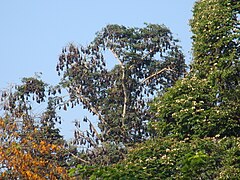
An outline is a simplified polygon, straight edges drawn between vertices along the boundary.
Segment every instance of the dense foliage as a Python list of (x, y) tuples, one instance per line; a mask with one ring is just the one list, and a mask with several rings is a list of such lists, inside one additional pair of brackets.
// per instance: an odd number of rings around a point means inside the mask
[[(74, 143), (85, 151), (80, 155), (83, 163), (92, 164), (109, 164), (114, 163), (123, 158), (126, 151), (126, 146), (133, 143), (141, 142), (150, 136), (147, 127), (147, 123), (150, 119), (147, 102), (159, 91), (163, 90), (173, 85), (177, 79), (185, 73), (185, 65), (183, 55), (180, 48), (177, 44), (178, 41), (174, 39), (169, 29), (164, 26), (155, 24), (145, 24), (144, 28), (133, 28), (116, 25), (108, 25), (96, 34), (95, 39), (86, 47), (82, 46), (78, 47), (71, 44), (62, 50), (57, 67), (57, 71), (62, 78), (60, 85), (68, 94), (68, 98), (64, 98), (64, 101), (56, 102), (56, 104), (63, 104), (63, 109), (67, 110), (68, 107), (79, 107), (80, 104), (97, 118), (97, 126), (92, 123), (91, 118), (85, 117), (82, 121), (89, 124), (89, 129), (84, 132), (81, 130), (82, 122), (76, 122), (76, 127)], [(108, 65), (116, 65), (111, 69)]]
[(175, 136), (181, 139), (192, 136), (197, 137), (213, 137), (219, 134), (221, 137), (228, 136), (234, 136), (239, 137), (240, 129), (239, 118), (240, 114), (239, 103), (239, 89), (232, 95), (236, 98), (231, 101), (227, 101), (223, 103), (220, 103), (218, 98), (219, 92), (217, 87), (212, 85), (212, 82), (208, 79), (200, 79), (195, 76), (185, 78), (180, 81), (172, 88), (160, 98), (155, 99), (152, 103), (152, 111), (157, 113), (158, 120), (152, 122), (151, 125), (152, 129), (156, 130), (159, 136), (166, 136), (170, 135)]
[[(154, 24), (148, 24), (142, 28), (129, 28), (124, 26), (114, 25), (108, 25), (96, 34), (96, 38), (86, 47), (77, 47), (71, 44), (69, 47), (63, 49), (62, 55), (60, 55), (57, 70), (62, 76), (62, 86), (66, 89), (69, 94), (68, 102), (74, 106), (80, 102), (84, 107), (99, 119), (98, 126), (101, 132), (99, 135), (93, 130), (95, 134), (94, 141), (111, 141), (125, 143), (139, 142), (148, 137), (146, 129), (146, 123), (149, 119), (147, 104), (148, 97), (153, 95), (160, 90), (172, 86), (177, 79), (185, 73), (185, 66), (182, 52), (177, 44), (170, 31), (166, 27)], [(111, 53), (114, 58), (104, 56), (106, 52)], [(109, 65), (116, 64), (112, 70), (107, 67)], [(82, 142), (81, 136), (76, 138), (77, 142)]]
[(240, 124), (239, 120), (240, 114), (240, 81), (239, 44), (240, 34), (239, 17), (240, 3), (235, 1), (217, 1), (214, 0), (210, 1), (200, 1), (196, 3), (193, 13), (194, 17), (191, 21), (191, 25), (193, 33), (193, 49), (194, 59), (191, 71), (187, 77), (180, 81), (162, 97), (155, 99), (152, 106), (159, 119), (151, 124), (153, 127), (158, 126), (162, 136), (171, 134), (179, 137), (194, 136), (202, 137), (220, 135), (221, 137), (228, 136), (234, 136), (239, 137), (240, 133)]
[(201, 0), (195, 3), (191, 24), (193, 35), (193, 60), (189, 74), (177, 83), (164, 94), (154, 99), (151, 103), (151, 111), (158, 117), (151, 120), (150, 127), (157, 134), (156, 137), (139, 144), (130, 151), (125, 159), (121, 162), (111, 166), (79, 166), (70, 172), (81, 177), (85, 177), (105, 179), (239, 179), (240, 161), (239, 157), (240, 149), (239, 142), (240, 124), (239, 119), (240, 115), (239, 100), (240, 95), (239, 80), (239, 40), (240, 36), (239, 29), (239, 18), (240, 2), (229, 0)]
[[(132, 28), (116, 25), (108, 25), (96, 34), (96, 38), (86, 47), (71, 44), (62, 50), (56, 69), (61, 79), (60, 83), (53, 87), (46, 84), (38, 77), (24, 78), (21, 84), (0, 92), (0, 179), (240, 179), (240, 174), (240, 79), (240, 20), (240, 2), (235, 0), (200, 0), (195, 3), (193, 10), (193, 17), (190, 23), (193, 34), (193, 59), (189, 73), (185, 74), (184, 58), (180, 48), (169, 29), (161, 25), (147, 24), (142, 28)], [(82, 122), (75, 121), (76, 129), (74, 133), (73, 145), (69, 145), (60, 134), (56, 125), (61, 123), (61, 118), (57, 113), (57, 109), (66, 111), (70, 108), (79, 107), (79, 103), (98, 119), (97, 124), (93, 123), (88, 116), (82, 120), (90, 126), (88, 130), (82, 130)], [(45, 108), (39, 113), (35, 113), (34, 109), (40, 105)], [(116, 64), (108, 60), (115, 59)], [(115, 65), (111, 70), (110, 65)]]
[(5, 117), (2, 119), (0, 119), (1, 140), (0, 145), (0, 162), (1, 166), (0, 175), (1, 179), (55, 179), (64, 178), (68, 177), (66, 170), (63, 165), (61, 157), (63, 156), (64, 151), (62, 151), (63, 146), (59, 144), (52, 143), (41, 137), (42, 132), (35, 127), (33, 131), (31, 126), (19, 127), (17, 119), (12, 119), (9, 117)]
[(197, 139), (191, 140), (187, 139), (180, 141), (175, 138), (164, 138), (152, 139), (137, 145), (132, 149), (130, 151), (126, 159), (120, 163), (110, 166), (82, 166), (80, 165), (70, 171), (70, 174), (80, 178), (101, 179), (157, 179), (238, 179), (240, 171), (240, 138), (225, 138), (221, 139), (214, 137), (212, 138)]

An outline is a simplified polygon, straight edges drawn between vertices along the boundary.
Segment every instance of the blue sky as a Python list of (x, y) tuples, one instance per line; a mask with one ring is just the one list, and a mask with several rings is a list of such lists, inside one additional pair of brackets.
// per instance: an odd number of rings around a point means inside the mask
[[(60, 0), (47, 0), (35, 1), (31, 0), (17, 1), (9, 0), (0, 2), (0, 78), (0, 89), (4, 88), (13, 83), (18, 83), (22, 77), (26, 77), (33, 76), (35, 72), (43, 72), (42, 79), (48, 83), (53, 84), (58, 83), (58, 77), (55, 69), (58, 58), (62, 48), (70, 43), (86, 45), (94, 38), (95, 33), (108, 24), (118, 24), (128, 26), (134, 26), (139, 27), (143, 26), (144, 22), (151, 23), (163, 24), (170, 28), (176, 38), (180, 39), (187, 62), (190, 62), (191, 40), (191, 34), (189, 25), (189, 20), (192, 15), (191, 11), (195, 0), (125, 0), (117, 1), (103, 0), (99, 1), (95, 0), (70, 0), (66, 1)], [(73, 126), (66, 120), (62, 132), (68, 138), (72, 136)]]

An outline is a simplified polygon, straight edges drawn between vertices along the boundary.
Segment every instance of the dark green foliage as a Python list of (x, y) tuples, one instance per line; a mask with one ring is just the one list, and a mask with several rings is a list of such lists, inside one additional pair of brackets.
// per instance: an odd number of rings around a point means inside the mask
[(157, 122), (152, 122), (152, 127), (157, 128), (159, 133), (164, 136), (169, 135), (175, 135), (182, 138), (189, 136), (194, 136), (203, 137), (219, 135), (222, 137), (227, 136), (240, 136), (240, 123), (239, 119), (240, 115), (240, 77), (239, 48), (240, 28), (238, 19), (239, 17), (240, 2), (234, 2), (229, 0), (207, 1), (202, 0), (196, 3), (193, 13), (194, 17), (191, 21), (192, 30), (194, 34), (193, 39), (194, 60), (192, 64), (192, 68), (188, 76), (180, 81), (163, 96), (156, 99), (152, 104), (153, 111), (157, 113), (158, 118)]
[[(53, 97), (47, 95), (47, 91), (53, 89), (41, 80), (38, 76), (35, 77), (23, 78), (21, 84), (14, 87), (10, 87), (10, 89), (2, 91), (0, 95), (1, 99), (1, 104), (3, 107), (3, 114), (4, 114), (13, 118), (21, 118), (22, 124), (27, 123), (29, 125), (31, 124), (34, 130), (34, 127), (42, 128), (43, 134), (46, 138), (53, 139), (52, 136), (54, 134), (58, 134), (55, 139), (59, 139), (61, 137), (59, 134), (59, 129), (55, 128), (55, 124), (60, 121), (61, 118), (57, 115), (56, 111), (56, 107), (53, 100)], [(47, 100), (47, 106), (45, 110), (36, 118), (32, 115), (34, 111), (32, 109), (36, 106), (35, 102), (38, 104), (46, 102)], [(26, 122), (25, 121), (26, 118)]]
[(216, 1), (200, 1), (196, 3), (193, 12), (193, 18), (191, 21), (191, 25), (193, 34), (193, 53), (194, 59), (191, 72), (199, 78), (207, 78), (218, 91), (216, 95), (220, 104), (224, 106), (234, 106), (233, 102), (239, 102), (239, 98), (240, 64), (240, 18), (240, 2), (231, 0), (220, 0)]
[(218, 93), (218, 89), (212, 85), (211, 81), (207, 79), (199, 79), (195, 77), (189, 77), (177, 82), (176, 85), (167, 92), (161, 97), (156, 99), (151, 103), (152, 111), (157, 113), (158, 120), (151, 122), (150, 127), (156, 130), (160, 137), (169, 135), (176, 136), (182, 139), (186, 137), (196, 136), (199, 137), (212, 137), (216, 135), (220, 135), (221, 137), (228, 136), (234, 136), (239, 137), (240, 133), (240, 125), (239, 121), (240, 113), (238, 95), (234, 94), (236, 96), (236, 100), (231, 102), (227, 102), (223, 104), (220, 104), (216, 95)]
[(223, 86), (226, 84), (230, 85), (228, 80), (231, 80), (234, 85), (236, 78), (240, 76), (237, 73), (237, 69), (239, 74), (239, 59), (240, 53), (239, 49), (240, 27), (239, 15), (240, 11), (240, 5), (239, 1), (228, 0), (206, 1), (201, 0), (196, 3), (193, 10), (193, 18), (190, 22), (193, 34), (193, 52), (194, 60), (192, 64), (192, 70), (201, 78), (205, 78), (210, 76), (215, 81)]
[[(89, 124), (89, 130), (84, 133), (79, 128), (75, 133), (75, 138), (74, 143), (84, 148), (88, 145), (96, 150), (100, 150), (99, 145), (103, 143), (124, 144), (124, 145), (142, 141), (149, 137), (149, 133), (147, 130), (147, 122), (150, 118), (147, 102), (155, 95), (157, 91), (166, 89), (174, 84), (176, 80), (184, 74), (185, 70), (184, 58), (179, 46), (169, 30), (164, 26), (153, 24), (147, 24), (142, 28), (129, 28), (124, 26), (114, 25), (108, 25), (96, 34), (96, 38), (86, 47), (77, 47), (71, 44), (62, 50), (57, 67), (58, 75), (62, 75), (61, 86), (67, 90), (69, 97), (64, 105), (65, 111), (69, 106), (74, 107), (80, 104), (91, 113), (97, 117), (99, 131), (91, 122), (87, 117), (82, 120)], [(110, 153), (103, 150), (94, 154), (96, 159), (99, 154)], [(115, 57), (111, 59), (107, 56), (105, 56), (106, 52), (110, 53)], [(112, 69), (108, 69), (107, 63), (116, 65)], [(76, 122), (76, 126), (80, 126), (80, 122)]]
[(117, 164), (109, 166), (78, 166), (74, 169), (71, 170), (70, 174), (73, 175), (79, 174), (77, 176), (82, 178), (99, 179), (230, 179), (238, 179), (240, 176), (240, 163), (239, 154), (240, 138), (227, 138), (219, 139), (214, 137), (214, 138), (197, 139), (191, 140), (187, 139), (180, 141), (174, 138), (164, 138), (153, 140), (149, 140), (143, 143), (136, 145), (129, 153), (127, 159)]
[(8, 90), (3, 90), (0, 95), (3, 108), (3, 109), (6, 113), (11, 113), (12, 115), (17, 117), (22, 113), (28, 114), (28, 113), (32, 108), (29, 102), (30, 102), (31, 98), (38, 103), (40, 103), (44, 101), (45, 95), (45, 90), (46, 84), (42, 81), (34, 77), (29, 77), (31, 78), (23, 78), (22, 81), (22, 85), (17, 85), (14, 87), (12, 87)]

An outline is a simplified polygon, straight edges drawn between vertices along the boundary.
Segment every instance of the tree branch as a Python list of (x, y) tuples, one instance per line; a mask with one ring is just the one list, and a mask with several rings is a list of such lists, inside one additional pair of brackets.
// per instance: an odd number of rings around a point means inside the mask
[(142, 81), (140, 82), (143, 83), (148, 80), (159, 74), (160, 74), (165, 71), (173, 71), (174, 73), (174, 70), (173, 70), (168, 67), (169, 68), (164, 68), (153, 74), (149, 76)]
[(123, 113), (122, 111), (122, 115), (123, 119), (122, 122), (122, 126), (124, 126), (124, 121), (126, 113), (127, 103), (127, 91), (125, 83), (125, 68), (123, 65), (122, 72), (123, 70), (122, 79), (122, 84), (124, 96)]
[(109, 50), (111, 51), (114, 56), (118, 61), (122, 68), (124, 67), (123, 62), (119, 59), (117, 55), (114, 51), (114, 50), (110, 48)]
[(100, 139), (99, 133), (98, 133), (96, 129), (88, 118), (87, 117), (87, 121), (91, 124), (92, 129), (95, 133), (98, 139)]
[(98, 115), (99, 119), (105, 124), (107, 124), (103, 117), (102, 116), (99, 112), (99, 110), (95, 107), (94, 107), (91, 105), (90, 104), (89, 99), (84, 97), (85, 96), (82, 96), (80, 95), (81, 91), (79, 88), (76, 88), (77, 96), (79, 98), (81, 98), (79, 99), (89, 107), (91, 111), (97, 115)]
[(126, 111), (127, 107), (127, 91), (125, 83), (125, 67), (123, 63), (118, 57), (116, 53), (115, 53), (113, 49), (110, 48), (110, 50), (113, 54), (114, 56), (118, 61), (122, 69), (122, 85), (124, 97), (123, 107), (122, 116), (122, 126), (124, 126), (125, 122)]
[[(91, 139), (90, 136), (86, 135), (88, 136), (85, 136), (84, 132), (82, 132), (78, 127), (77, 129), (79, 133), (79, 136), (87, 141), (89, 144), (95, 148), (97, 147), (97, 143), (94, 142), (93, 138), (94, 137), (87, 131), (84, 131), (90, 134), (88, 135), (91, 135), (92, 137)], [(77, 140), (79, 138), (78, 136)]]
[(85, 160), (81, 158), (80, 158), (72, 153), (70, 153), (73, 157), (87, 164), (92, 164), (90, 162)]

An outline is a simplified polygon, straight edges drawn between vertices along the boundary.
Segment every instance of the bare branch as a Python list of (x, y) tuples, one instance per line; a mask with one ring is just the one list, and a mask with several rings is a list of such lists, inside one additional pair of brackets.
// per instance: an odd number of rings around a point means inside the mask
[(83, 159), (77, 156), (72, 153), (70, 153), (73, 157), (87, 164), (92, 164), (90, 162)]
[(100, 138), (99, 134), (96, 129), (93, 125), (89, 119), (86, 120), (90, 123), (93, 130), (98, 138), (99, 140)]
[(121, 66), (121, 67), (125, 67), (124, 66), (123, 62), (122, 62), (114, 51), (114, 50), (110, 48), (109, 50), (111, 51), (114, 56), (118, 61)]
[(123, 63), (118, 57), (116, 53), (115, 53), (113, 49), (110, 49), (110, 50), (113, 54), (116, 59), (118, 60), (120, 65), (121, 65), (122, 71), (122, 85), (124, 97), (123, 107), (122, 118), (122, 125), (123, 127), (125, 123), (124, 120), (126, 115), (127, 103), (127, 91), (125, 83), (125, 67)]
[(141, 83), (143, 83), (148, 80), (154, 77), (155, 76), (160, 74), (164, 72), (165, 71), (173, 71), (174, 73), (174, 70), (173, 70), (168, 67), (169, 68), (164, 68), (153, 74), (144, 79)]
[(126, 113), (127, 103), (127, 91), (125, 83), (125, 68), (123, 65), (122, 72), (123, 70), (122, 79), (122, 84), (124, 96), (123, 113), (122, 111), (122, 126), (124, 126), (124, 121)]
[[(78, 128), (77, 128), (79, 132), (79, 134), (81, 137), (82, 138), (86, 140), (87, 140), (88, 143), (92, 146), (96, 148), (97, 147), (97, 143), (94, 142), (93, 138), (90, 138), (90, 136), (87, 136), (84, 135), (84, 132), (83, 132)], [(84, 131), (86, 132), (88, 133), (88, 131)], [(89, 134), (90, 135), (90, 132)]]

